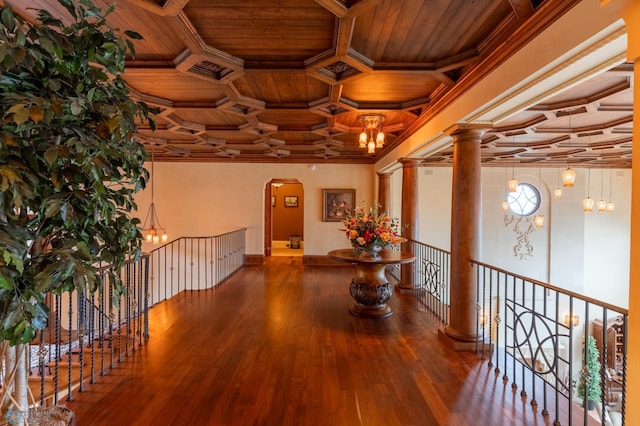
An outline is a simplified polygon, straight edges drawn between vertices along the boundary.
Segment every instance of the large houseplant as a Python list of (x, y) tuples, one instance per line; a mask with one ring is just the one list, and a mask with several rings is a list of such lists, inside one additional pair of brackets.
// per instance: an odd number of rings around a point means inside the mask
[(598, 352), (595, 340), (593, 336), (587, 336), (586, 358), (584, 360), (584, 364), (580, 374), (577, 389), (578, 396), (587, 402), (587, 406), (589, 410), (593, 410), (595, 401), (599, 401), (601, 398), (601, 365), (598, 359)]
[[(149, 119), (151, 111), (144, 104), (133, 101), (122, 77), (126, 56), (134, 53), (131, 39), (140, 39), (138, 33), (128, 32), (124, 35), (107, 25), (106, 17), (113, 9), (103, 12), (88, 0), (57, 0), (69, 12), (63, 21), (40, 9), (35, 22), (24, 20), (7, 6), (0, 8), (0, 106), (2, 117), (0, 154), (0, 338), (3, 347), (19, 348), (32, 340), (37, 330), (45, 327), (48, 313), (45, 297), (50, 292), (58, 294), (71, 291), (94, 292), (103, 285), (95, 271), (99, 265), (112, 264), (117, 271), (127, 259), (140, 254), (141, 238), (137, 221), (127, 214), (135, 208), (133, 194), (144, 187), (147, 176), (143, 163), (147, 157), (144, 147), (134, 139), (137, 118)], [(22, 395), (12, 403), (3, 395), (3, 410), (26, 410), (26, 389), (16, 389)], [(3, 392), (17, 392), (6, 377)], [(26, 376), (26, 369), (18, 366), (15, 377)], [(117, 273), (108, 277), (116, 283), (120, 282)], [(25, 357), (17, 356), (18, 363)]]

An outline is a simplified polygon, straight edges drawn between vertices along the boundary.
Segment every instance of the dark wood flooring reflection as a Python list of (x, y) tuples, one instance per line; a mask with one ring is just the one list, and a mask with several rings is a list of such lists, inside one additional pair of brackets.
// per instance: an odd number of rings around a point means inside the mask
[(301, 257), (272, 257), (265, 265), (245, 267), (216, 289), (185, 293), (152, 309), (150, 317), (150, 338), (149, 343), (81, 393), (74, 393), (75, 400), (65, 404), (76, 412), (78, 426), (93, 425), (478, 425), (533, 425), (547, 423), (529, 405), (511, 392), (475, 354), (454, 352), (441, 344), (437, 335), (437, 324), (417, 303), (410, 293), (396, 291), (390, 302), (395, 314), (386, 319), (364, 319), (349, 315), (347, 308), (352, 302), (347, 290), (353, 268), (303, 267)]

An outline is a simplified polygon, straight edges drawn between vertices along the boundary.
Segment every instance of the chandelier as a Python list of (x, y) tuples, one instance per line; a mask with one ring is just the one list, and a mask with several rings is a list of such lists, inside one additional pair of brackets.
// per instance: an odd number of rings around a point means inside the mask
[(362, 131), (359, 138), (359, 148), (366, 149), (369, 154), (374, 154), (376, 148), (381, 148), (384, 146), (385, 136), (382, 130), (382, 125), (386, 119), (385, 115), (381, 114), (366, 114), (359, 117), (362, 124)]
[[(151, 184), (151, 204), (147, 213), (143, 227), (144, 228), (145, 240), (150, 243), (157, 244), (161, 241), (165, 244), (168, 240), (168, 236), (165, 229), (162, 227), (158, 218), (154, 201), (154, 193), (153, 178), (155, 177), (154, 172), (154, 154), (152, 151), (151, 174), (150, 178)], [(149, 222), (149, 226), (147, 228), (147, 222)]]

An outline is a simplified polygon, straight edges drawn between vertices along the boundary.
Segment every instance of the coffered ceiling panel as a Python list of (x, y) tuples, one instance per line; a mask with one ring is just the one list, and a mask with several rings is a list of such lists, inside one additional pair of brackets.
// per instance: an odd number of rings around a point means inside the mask
[[(158, 130), (154, 132), (141, 124), (139, 137), (160, 161), (314, 162), (371, 163), (402, 142), (431, 115), (434, 104), (441, 108), (453, 98), (448, 93), (463, 93), (487, 73), (486, 64), (493, 66), (506, 58), (505, 47), (520, 47), (572, 7), (580, 0), (218, 0), (119, 0), (107, 21), (116, 28), (137, 30), (145, 39), (135, 42), (137, 56), (128, 60), (125, 78), (134, 97), (158, 108)], [(483, 138), (483, 161), (488, 165), (500, 165), (507, 161), (551, 164), (563, 161), (628, 167), (630, 163), (632, 115), (631, 66), (625, 65), (527, 109), (488, 130)], [(387, 141), (371, 155), (358, 146), (363, 114), (380, 114)], [(33, 19), (35, 12), (29, 8), (44, 8), (65, 20), (65, 10), (54, 0), (5, 0), (20, 13)], [(425, 164), (440, 165), (451, 164), (452, 150), (448, 148), (424, 160)], [(106, 6), (105, 0), (96, 0), (96, 4)]]

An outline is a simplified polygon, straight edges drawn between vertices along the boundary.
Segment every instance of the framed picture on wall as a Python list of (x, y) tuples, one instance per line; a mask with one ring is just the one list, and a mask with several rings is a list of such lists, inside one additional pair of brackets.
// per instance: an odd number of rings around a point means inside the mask
[(323, 205), (322, 220), (326, 222), (336, 221), (342, 221), (355, 207), (355, 189), (323, 189)]
[(287, 207), (298, 207), (298, 196), (285, 196), (284, 199), (284, 206)]

